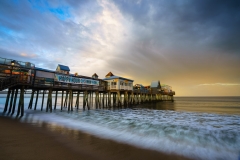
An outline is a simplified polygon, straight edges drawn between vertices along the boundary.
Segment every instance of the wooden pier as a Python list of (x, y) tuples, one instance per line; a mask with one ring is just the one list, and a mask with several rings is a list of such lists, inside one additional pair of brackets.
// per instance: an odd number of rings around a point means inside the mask
[[(26, 91), (31, 93), (28, 109), (32, 109), (36, 110), (39, 102), (41, 105), (41, 110), (45, 109), (48, 112), (56, 109), (58, 94), (61, 98), (61, 110), (66, 106), (68, 111), (73, 111), (73, 107), (79, 108), (81, 106), (79, 98), (83, 97), (82, 105), (84, 110), (86, 109), (90, 109), (90, 99), (95, 98), (95, 102), (96, 108), (110, 107), (115, 106), (128, 106), (135, 104), (153, 101), (164, 101), (166, 100), (173, 101), (173, 97), (175, 93), (170, 86), (161, 86), (159, 81), (153, 81), (150, 86), (143, 86), (140, 84), (133, 85), (133, 80), (122, 77), (116, 76), (109, 72), (104, 79), (99, 79), (96, 73), (91, 77), (83, 76), (69, 73), (70, 71), (69, 67), (62, 65), (58, 65), (56, 71), (49, 70), (35, 67), (35, 65), (29, 62), (22, 62), (10, 59), (0, 58), (0, 91), (7, 90), (7, 95), (4, 109), (4, 113), (7, 113), (13, 115), (17, 108), (17, 116), (24, 116), (24, 96)], [(38, 102), (38, 98), (41, 93), (42, 101)], [(44, 107), (44, 100), (47, 100), (47, 105)], [(16, 106), (17, 102), (17, 97), (19, 97), (18, 106)], [(75, 94), (76, 100), (74, 103), (73, 98)], [(52, 95), (55, 95), (55, 100), (53, 101)]]

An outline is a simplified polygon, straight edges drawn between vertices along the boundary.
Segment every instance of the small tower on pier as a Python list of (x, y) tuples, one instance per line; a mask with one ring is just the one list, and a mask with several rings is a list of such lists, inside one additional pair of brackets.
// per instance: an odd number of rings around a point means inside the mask
[(56, 72), (64, 74), (69, 74), (70, 71), (69, 67), (64, 65), (58, 64), (57, 69), (56, 67)]
[(153, 93), (157, 93), (161, 91), (161, 87), (160, 82), (159, 80), (155, 81), (152, 81), (150, 86), (151, 88), (151, 92)]
[(97, 79), (98, 79), (98, 76), (95, 72), (92, 76), (92, 78)]

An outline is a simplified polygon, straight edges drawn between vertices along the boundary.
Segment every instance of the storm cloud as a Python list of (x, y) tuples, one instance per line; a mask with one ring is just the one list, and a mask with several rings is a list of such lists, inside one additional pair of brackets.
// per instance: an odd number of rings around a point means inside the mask
[(59, 64), (70, 65), (71, 72), (89, 76), (96, 72), (102, 78), (111, 70), (115, 75), (124, 76), (135, 80), (135, 83), (141, 83), (148, 86), (152, 80), (159, 80), (172, 86), (178, 95), (240, 95), (240, 85), (214, 85), (218, 84), (240, 84), (240, 78), (240, 2), (236, 1), (206, 0), (197, 1), (181, 0), (173, 1), (157, 0), (107, 1), (103, 0), (81, 1), (66, 0), (40, 1), (18, 1), (2, 0), (0, 4), (0, 57), (32, 62), (39, 67), (54, 69)]

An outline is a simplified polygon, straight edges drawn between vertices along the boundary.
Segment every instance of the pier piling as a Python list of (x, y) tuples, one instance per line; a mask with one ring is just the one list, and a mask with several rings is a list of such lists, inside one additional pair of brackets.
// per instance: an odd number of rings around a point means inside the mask
[(8, 112), (9, 115), (10, 113), (12, 108), (14, 95), (14, 89), (12, 89), (11, 97), (10, 100), (10, 104)]
[(24, 87), (23, 85), (20, 91), (20, 95), (18, 107), (17, 114), (17, 118), (20, 114), (21, 112), (21, 118), (24, 114)]
[(34, 110), (36, 110), (37, 105), (38, 101), (39, 91), (38, 89), (37, 91), (36, 95), (37, 93), (35, 104)]
[(12, 90), (10, 89), (8, 89), (7, 97), (6, 100), (4, 110), (4, 114), (6, 112), (8, 108), (9, 98)]
[(35, 90), (32, 90), (32, 91), (29, 104), (28, 109), (32, 109), (33, 100), (34, 96)]
[(12, 110), (11, 115), (13, 115), (15, 111), (16, 102), (18, 93), (18, 89), (16, 89), (15, 93), (14, 102)]
[(55, 95), (55, 99), (54, 110), (56, 110), (56, 106), (57, 102), (58, 91), (56, 91)]

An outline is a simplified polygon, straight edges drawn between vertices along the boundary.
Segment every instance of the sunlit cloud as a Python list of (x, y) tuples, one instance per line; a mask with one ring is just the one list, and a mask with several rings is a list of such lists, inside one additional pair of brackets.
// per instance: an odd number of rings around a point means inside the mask
[(34, 58), (38, 56), (39, 55), (33, 54), (21, 53), (20, 55), (23, 57), (30, 58)]
[(197, 85), (198, 86), (240, 86), (240, 84), (236, 83), (206, 83)]
[[(7, 0), (5, 1), (0, 1), (0, 57), (25, 61), (33, 63), (38, 67), (55, 70), (57, 64), (61, 64), (69, 66), (72, 73), (78, 72), (79, 75), (91, 76), (93, 73), (97, 73), (101, 79), (110, 71), (119, 76), (124, 76), (134, 80), (134, 82), (148, 85), (153, 80), (159, 80), (172, 86), (178, 95), (198, 95), (208, 93), (212, 95), (220, 94), (225, 95), (240, 95), (239, 85), (240, 69), (239, 65), (240, 57), (240, 30), (240, 8), (236, 1), (226, 1), (222, 2), (205, 0), (199, 1), (193, 1), (183, 0), (174, 2), (150, 0), (144, 1), (139, 0), (133, 1), (123, 1), (115, 0), (109, 1), (103, 0), (81, 1), (64, 0), (58, 1), (49, 1), (45, 0), (37, 1), (23, 1)], [(232, 90), (225, 90), (224, 86), (237, 86), (230, 89)], [(213, 82), (237, 82), (235, 83), (211, 83)], [(212, 87), (202, 87), (205, 86), (215, 86), (213, 91)]]

